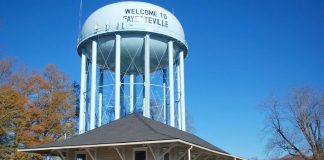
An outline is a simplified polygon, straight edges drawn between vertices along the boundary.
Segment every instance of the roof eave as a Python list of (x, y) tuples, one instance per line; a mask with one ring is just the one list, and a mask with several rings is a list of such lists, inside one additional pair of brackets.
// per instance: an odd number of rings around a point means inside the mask
[(86, 145), (66, 146), (50, 147), (25, 149), (18, 149), (18, 151), (23, 152), (40, 152), (56, 150), (72, 149), (79, 148), (77, 149), (84, 148), (88, 148), (107, 147), (121, 146), (130, 145), (148, 144), (167, 143), (180, 143), (195, 147), (209, 152), (224, 156), (231, 157), (238, 160), (243, 160), (245, 159), (234, 155), (233, 155), (226, 153), (221, 152), (214, 150), (195, 144), (179, 139), (170, 139), (168, 140), (163, 140), (149, 141), (129, 142), (120, 143), (106, 144), (98, 144)]

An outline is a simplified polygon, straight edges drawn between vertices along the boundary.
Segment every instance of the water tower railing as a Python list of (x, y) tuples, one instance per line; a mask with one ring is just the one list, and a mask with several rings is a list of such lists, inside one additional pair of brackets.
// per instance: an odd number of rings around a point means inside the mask
[[(97, 28), (94, 32), (90, 32), (84, 33), (79, 35), (77, 42), (78, 45), (84, 40), (92, 37), (99, 34), (103, 34), (111, 32), (128, 31), (136, 31), (151, 32), (158, 33), (163, 35), (167, 35), (167, 36), (176, 38), (187, 46), (187, 42), (185, 41), (185, 37), (181, 34), (172, 30), (168, 30), (167, 32), (169, 33), (163, 32), (162, 32), (159, 30), (155, 29), (151, 27), (147, 27), (147, 25), (135, 23), (120, 23), (123, 25), (106, 25), (105, 27)], [(160, 26), (156, 27), (159, 28), (165, 29), (165, 28), (164, 28)], [(144, 30), (142, 29), (145, 28)]]

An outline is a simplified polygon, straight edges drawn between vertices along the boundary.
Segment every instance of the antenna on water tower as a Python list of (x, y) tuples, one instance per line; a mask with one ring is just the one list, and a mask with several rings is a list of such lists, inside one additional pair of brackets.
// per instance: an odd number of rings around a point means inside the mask
[(81, 32), (82, 22), (82, 15), (83, 9), (82, 11), (83, 7), (83, 0), (80, 0), (79, 10), (78, 23), (78, 41), (81, 37), (79, 36), (81, 36)]

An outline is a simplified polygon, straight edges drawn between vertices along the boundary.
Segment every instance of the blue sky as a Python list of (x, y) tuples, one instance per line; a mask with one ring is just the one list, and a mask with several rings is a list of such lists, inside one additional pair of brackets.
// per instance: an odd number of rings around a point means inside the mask
[[(324, 1), (286, 0), (261, 1), (257, 0), (220, 0), (206, 1), (188, 0), (184, 1), (158, 0), (147, 1), (161, 6), (173, 12), (183, 25), (189, 47), (189, 55), (185, 62), (187, 107), (194, 120), (196, 134), (228, 152), (248, 158), (253, 157), (266, 158), (264, 151), (265, 141), (261, 132), (264, 122), (264, 116), (259, 106), (263, 99), (273, 92), (283, 95), (291, 86), (308, 85), (324, 88)], [(0, 56), (13, 56), (21, 63), (25, 64), (31, 69), (41, 69), (47, 64), (51, 63), (56, 65), (70, 76), (71, 80), (80, 80), (80, 60), (76, 52), (76, 43), (78, 28), (79, 1), (35, 0), (1, 0), (0, 5)], [(105, 0), (84, 0), (83, 21), (92, 12), (101, 6), (117, 1)]]

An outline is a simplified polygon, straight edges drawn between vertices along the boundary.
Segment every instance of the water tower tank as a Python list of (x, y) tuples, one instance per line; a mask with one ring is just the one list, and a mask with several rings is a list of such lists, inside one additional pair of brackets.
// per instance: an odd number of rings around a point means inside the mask
[(107, 5), (93, 12), (85, 21), (78, 40), (77, 51), (81, 58), (80, 108), (79, 133), (85, 132), (103, 124), (119, 118), (127, 114), (135, 112), (178, 128), (185, 131), (185, 103), (184, 80), (184, 59), (187, 55), (188, 50), (183, 29), (177, 18), (167, 10), (155, 5), (143, 2), (120, 2)]
[(98, 56), (97, 63), (100, 67), (115, 71), (115, 57), (112, 53), (115, 49), (115, 34), (117, 33), (122, 36), (121, 43), (121, 73), (129, 74), (130, 73), (144, 72), (144, 35), (149, 34), (150, 36), (150, 72), (160, 69), (160, 67), (167, 67), (168, 61), (167, 51), (168, 47), (168, 42), (173, 39), (174, 43), (174, 57), (177, 57), (180, 50), (183, 50), (186, 57), (187, 49), (183, 28), (177, 18), (170, 12), (158, 6), (152, 4), (141, 2), (121, 2), (107, 5), (97, 10), (88, 17), (83, 26), (78, 46), (78, 53), (81, 54), (82, 50), (86, 48), (87, 56), (91, 58), (92, 52), (92, 39), (98, 40), (98, 53), (103, 55)]

